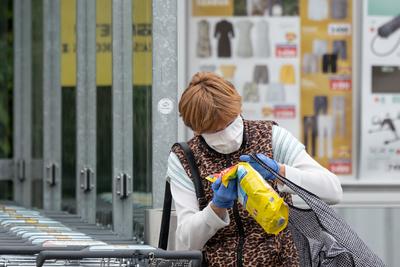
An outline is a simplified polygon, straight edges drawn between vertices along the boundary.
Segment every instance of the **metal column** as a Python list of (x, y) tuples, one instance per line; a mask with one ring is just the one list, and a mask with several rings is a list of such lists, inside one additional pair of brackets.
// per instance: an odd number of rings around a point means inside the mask
[(178, 86), (177, 63), (177, 0), (153, 0), (153, 87), (152, 112), (153, 116), (152, 121), (153, 147), (152, 145), (153, 165), (153, 182), (152, 186), (153, 200), (153, 207), (158, 208), (162, 207), (164, 192), (165, 176), (167, 165), (167, 160), (171, 146), (177, 139), (177, 131), (178, 127), (177, 118), (177, 90)]
[(132, 115), (133, 107), (132, 89), (133, 91), (132, 74), (132, 6), (131, 0), (113, 0), (112, 13), (112, 44), (113, 82), (112, 87), (113, 139), (113, 226), (115, 231), (128, 237), (133, 235), (133, 205), (132, 184), (133, 162), (133, 135), (132, 131), (133, 119)]
[(96, 0), (77, 0), (77, 62), (77, 154), (77, 185), (76, 189), (77, 195), (77, 210), (79, 215), (84, 219), (90, 223), (96, 223)]
[(14, 110), (13, 114), (14, 120), (14, 132), (13, 136), (14, 144), (14, 200), (21, 205), (29, 207), (31, 204), (31, 182), (32, 178), (31, 167), (31, 134), (32, 130), (31, 109), (32, 90), (31, 79), (31, 44), (32, 40), (31, 31), (31, 1), (14, 0), (14, 14), (13, 14), (14, 28), (14, 97), (13, 101), (14, 105)]
[(61, 99), (60, 68), (60, 54), (61, 50), (60, 39), (60, 0), (44, 0), (43, 5), (43, 27), (44, 37), (43, 44), (44, 48), (43, 69), (43, 133), (44, 137), (43, 142), (43, 173), (44, 177), (43, 182), (43, 205), (44, 209), (57, 210), (61, 209), (61, 123), (61, 114), (62, 110)]

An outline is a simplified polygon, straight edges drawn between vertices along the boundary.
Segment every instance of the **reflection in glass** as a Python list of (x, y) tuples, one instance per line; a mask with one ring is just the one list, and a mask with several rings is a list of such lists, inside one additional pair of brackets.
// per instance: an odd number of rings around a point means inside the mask
[(112, 41), (111, 36), (112, 0), (96, 0), (96, 74), (97, 96), (97, 120), (96, 124), (97, 126), (96, 137), (97, 147), (96, 149), (97, 153), (96, 157), (97, 163), (97, 187), (96, 210), (96, 221), (105, 226), (111, 228), (112, 224), (112, 90)]
[(134, 179), (133, 188), (133, 212), (134, 210), (133, 219), (134, 235), (139, 240), (143, 240), (144, 234), (144, 223), (145, 209), (152, 208), (152, 165), (151, 167), (152, 157), (151, 153), (152, 149), (152, 123), (151, 119), (152, 89), (152, 0), (133, 0), (132, 12), (133, 18), (133, 96), (133, 175)]
[(13, 36), (12, 31), (13, 27), (12, 22), (12, 1), (8, 0), (4, 1), (0, 1), (0, 159), (12, 157), (12, 105), (13, 83)]
[[(43, 0), (33, 0), (31, 7), (32, 9), (32, 85), (32, 158), (37, 166), (41, 166), (43, 158), (43, 18), (43, 11), (42, 13), (43, 5)], [(43, 191), (43, 178), (40, 172), (37, 176), (33, 171), (32, 182), (32, 207), (41, 208), (43, 207), (42, 199)], [(41, 171), (41, 167), (37, 168)]]
[(62, 168), (62, 209), (71, 213), (76, 213), (76, 126), (76, 48), (76, 34), (75, 30), (76, 24), (76, 0), (61, 0), (60, 4), (61, 18), (61, 75), (61, 84), (62, 96), (62, 121), (61, 132)]
[(111, 86), (97, 86), (97, 133), (96, 137), (97, 147), (97, 182), (96, 221), (103, 225), (111, 228), (112, 222), (112, 154), (112, 113), (111, 109), (112, 103), (112, 96)]
[[(12, 99), (13, 91), (13, 35), (12, 28), (13, 30), (12, 19), (13, 9), (11, 0), (0, 1), (0, 162), (4, 159), (12, 158), (13, 151), (12, 142), (12, 105), (13, 97)], [(13, 196), (13, 181), (0, 181), (0, 200), (12, 200)]]

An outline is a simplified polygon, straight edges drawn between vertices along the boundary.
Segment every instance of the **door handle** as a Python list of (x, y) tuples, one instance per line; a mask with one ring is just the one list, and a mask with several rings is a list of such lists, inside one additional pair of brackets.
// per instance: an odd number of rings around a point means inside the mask
[(117, 195), (119, 195), (121, 199), (126, 199), (132, 192), (132, 177), (125, 173), (120, 173), (116, 178), (116, 191)]
[(17, 161), (17, 177), (18, 179), (21, 183), (25, 181), (26, 177), (25, 174), (26, 176), (25, 169), (25, 160), (21, 159)]
[(84, 167), (80, 172), (80, 178), (81, 183), (80, 186), (82, 190), (86, 193), (90, 192), (94, 187), (93, 180), (94, 173), (92, 169)]
[(56, 185), (56, 175), (57, 167), (55, 163), (52, 163), (46, 167), (47, 173), (47, 183), (52, 187)]

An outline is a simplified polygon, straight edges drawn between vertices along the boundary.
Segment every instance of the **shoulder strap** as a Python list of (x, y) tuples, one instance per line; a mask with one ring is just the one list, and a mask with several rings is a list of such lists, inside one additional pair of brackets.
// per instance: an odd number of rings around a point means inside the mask
[[(200, 177), (197, 165), (196, 165), (193, 154), (190, 148), (186, 142), (177, 143), (183, 150), (186, 158), (187, 158), (192, 176), (195, 188), (196, 196), (198, 200), (200, 210), (202, 210), (208, 205), (205, 198), (204, 189)], [(166, 181), (163, 207), (158, 247), (165, 250), (167, 249), (170, 224), (170, 219), (172, 200), (172, 196), (170, 188), (170, 182)]]
[(170, 224), (170, 218), (172, 201), (172, 197), (170, 189), (170, 185), (169, 181), (166, 181), (165, 188), (164, 201), (163, 206), (161, 223), (159, 236), (159, 240), (158, 247), (162, 249), (166, 250), (168, 245), (168, 240)]
[(183, 143), (178, 143), (178, 144), (183, 150), (188, 161), (193, 180), (193, 181), (195, 188), (196, 195), (199, 205), (200, 210), (202, 210), (207, 206), (207, 202), (205, 198), (205, 195), (203, 186), (199, 172), (198, 168), (195, 161), (192, 151), (189, 146), (186, 142), (181, 142)]

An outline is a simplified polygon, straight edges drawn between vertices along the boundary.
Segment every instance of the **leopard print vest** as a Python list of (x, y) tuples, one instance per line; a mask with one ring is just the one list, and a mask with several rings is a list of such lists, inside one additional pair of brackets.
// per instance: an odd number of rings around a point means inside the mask
[[(290, 267), (299, 266), (299, 257), (291, 233), (287, 228), (277, 235), (271, 235), (266, 233), (243, 207), (236, 202), (233, 208), (228, 209), (230, 220), (230, 225), (221, 229), (208, 241), (203, 249), (203, 253), (208, 266), (267, 266), (275, 267), (280, 266)], [(271, 121), (252, 121), (244, 120), (244, 133), (243, 142), (240, 149), (233, 153), (227, 155), (221, 154), (210, 148), (201, 136), (195, 136), (188, 142), (189, 146), (193, 152), (196, 164), (197, 164), (208, 204), (212, 199), (213, 193), (210, 182), (204, 179), (207, 175), (219, 172), (226, 168), (239, 162), (239, 156), (243, 154), (258, 153), (262, 153), (272, 158), (273, 157), (272, 144), (272, 127), (275, 123)], [(192, 179), (189, 166), (183, 151), (178, 145), (173, 145), (172, 150), (178, 157), (189, 177)], [(291, 195), (284, 193), (280, 193), (287, 203), (291, 203)], [(277, 190), (276, 182), (269, 183)]]

